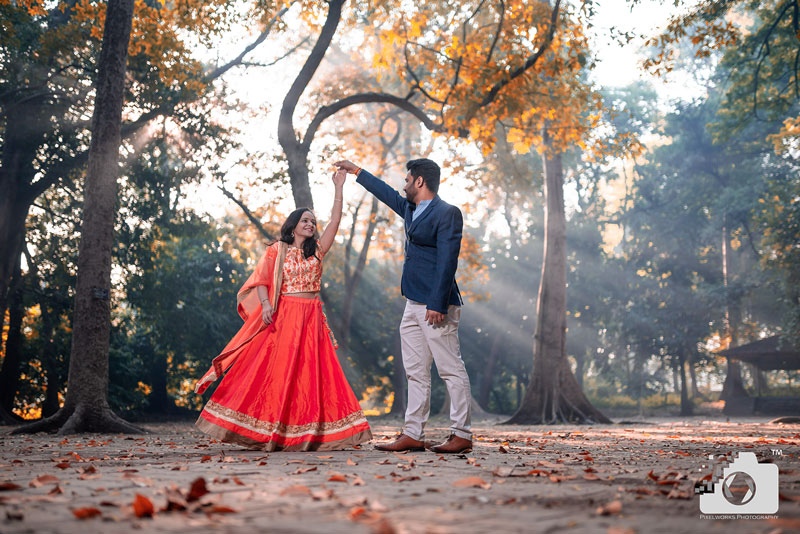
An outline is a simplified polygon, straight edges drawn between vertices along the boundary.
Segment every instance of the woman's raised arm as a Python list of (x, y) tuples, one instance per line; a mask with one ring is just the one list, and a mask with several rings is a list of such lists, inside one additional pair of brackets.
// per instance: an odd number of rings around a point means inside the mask
[(320, 249), (323, 254), (327, 253), (334, 241), (338, 230), (342, 215), (343, 199), (343, 187), (347, 174), (345, 170), (339, 169), (333, 173), (332, 179), (335, 187), (334, 201), (330, 219), (320, 238)]

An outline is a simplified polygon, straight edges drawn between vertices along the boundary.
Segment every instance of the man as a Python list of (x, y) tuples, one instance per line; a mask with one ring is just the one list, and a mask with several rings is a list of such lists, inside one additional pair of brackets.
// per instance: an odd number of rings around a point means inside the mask
[(431, 365), (435, 361), (439, 375), (445, 382), (450, 398), (451, 434), (444, 443), (430, 448), (436, 453), (462, 453), (472, 451), (472, 439), (470, 413), (471, 394), (469, 379), (460, 354), (458, 328), (462, 301), (455, 279), (462, 234), (463, 220), (459, 209), (443, 201), (438, 195), (441, 168), (430, 159), (416, 159), (408, 162), (404, 188), (405, 197), (381, 180), (347, 160), (335, 163), (338, 168), (356, 175), (356, 181), (404, 219), (406, 235), (405, 257), (400, 290), (407, 300), (400, 328), (403, 362), (408, 382), (408, 401), (402, 433), (393, 443), (376, 445), (377, 450), (397, 452), (425, 450), (424, 429), (430, 413)]

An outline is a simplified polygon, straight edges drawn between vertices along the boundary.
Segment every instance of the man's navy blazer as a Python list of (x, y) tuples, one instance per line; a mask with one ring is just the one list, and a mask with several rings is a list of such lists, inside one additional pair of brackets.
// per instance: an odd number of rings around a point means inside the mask
[(355, 180), (404, 219), (406, 236), (405, 257), (401, 282), (401, 294), (411, 300), (426, 304), (427, 309), (446, 314), (450, 305), (462, 305), (462, 300), (455, 279), (462, 237), (463, 219), (461, 212), (458, 208), (445, 202), (437, 195), (415, 221), (412, 218), (416, 205), (410, 202), (396, 190), (362, 168)]

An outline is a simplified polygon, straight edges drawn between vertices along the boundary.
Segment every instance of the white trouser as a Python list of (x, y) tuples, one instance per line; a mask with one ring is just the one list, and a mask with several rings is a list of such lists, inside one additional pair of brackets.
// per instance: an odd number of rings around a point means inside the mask
[(403, 362), (408, 382), (408, 402), (403, 433), (418, 440), (424, 439), (424, 428), (430, 413), (431, 387), (431, 364), (435, 362), (438, 373), (445, 382), (450, 398), (451, 433), (466, 439), (472, 439), (470, 414), (471, 400), (470, 382), (460, 352), (458, 329), (461, 307), (453, 305), (449, 306), (447, 319), (439, 325), (431, 326), (425, 321), (426, 305), (408, 299), (399, 329), (401, 337)]

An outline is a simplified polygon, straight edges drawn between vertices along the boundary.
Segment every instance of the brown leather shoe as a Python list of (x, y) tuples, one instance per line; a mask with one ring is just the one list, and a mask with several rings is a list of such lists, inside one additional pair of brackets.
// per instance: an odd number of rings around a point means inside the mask
[(430, 450), (437, 453), (467, 453), (472, 451), (472, 441), (458, 436), (454, 434), (451, 434), (444, 443), (431, 447)]
[(402, 434), (394, 441), (387, 444), (378, 444), (374, 446), (376, 450), (392, 452), (417, 451), (424, 451), (425, 449), (424, 442), (419, 440), (414, 439), (407, 435)]

